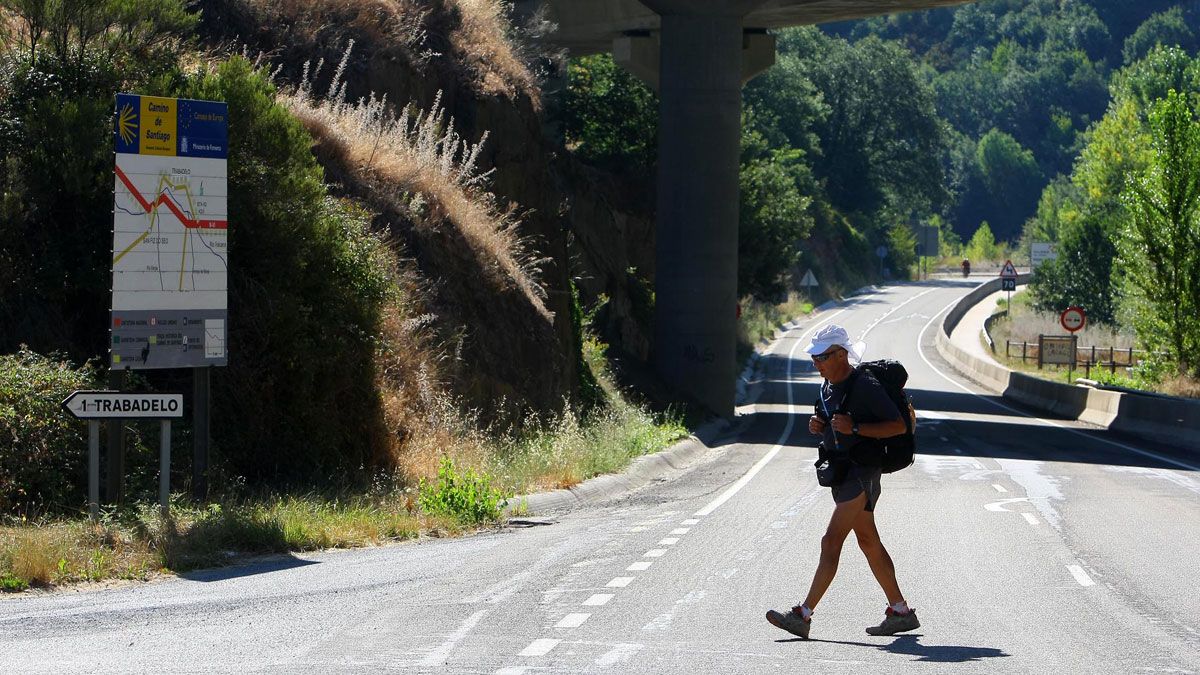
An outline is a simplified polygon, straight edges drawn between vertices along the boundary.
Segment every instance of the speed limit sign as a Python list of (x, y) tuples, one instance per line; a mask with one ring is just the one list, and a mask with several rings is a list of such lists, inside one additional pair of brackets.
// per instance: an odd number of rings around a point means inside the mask
[(1076, 332), (1084, 327), (1086, 323), (1086, 315), (1083, 309), (1076, 306), (1072, 306), (1063, 311), (1060, 316), (1060, 323), (1064, 329), (1072, 333)]

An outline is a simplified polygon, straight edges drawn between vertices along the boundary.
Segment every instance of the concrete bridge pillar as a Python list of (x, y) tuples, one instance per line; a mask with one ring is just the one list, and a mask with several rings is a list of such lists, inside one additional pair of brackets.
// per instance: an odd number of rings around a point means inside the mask
[[(741, 22), (749, 2), (679, 2), (646, 0), (645, 4), (661, 14), (658, 85), (660, 100), (655, 291), (655, 366), (666, 382), (718, 414), (730, 417), (734, 413), (738, 227), (741, 88), (745, 79), (743, 52), (749, 40)], [(754, 33), (753, 44), (761, 66), (765, 33)], [(770, 61), (775, 56), (771, 40)]]

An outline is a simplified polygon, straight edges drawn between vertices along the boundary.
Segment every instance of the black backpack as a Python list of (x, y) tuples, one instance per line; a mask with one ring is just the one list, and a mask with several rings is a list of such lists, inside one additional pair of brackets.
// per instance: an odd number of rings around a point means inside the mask
[(866, 372), (877, 380), (900, 412), (906, 426), (906, 433), (896, 436), (873, 440), (880, 450), (880, 465), (882, 473), (892, 473), (906, 468), (912, 465), (915, 459), (915, 429), (911, 401), (904, 388), (909, 374), (900, 362), (892, 360), (878, 360), (862, 363), (856, 368), (856, 373), (847, 390), (848, 398), (860, 373)]

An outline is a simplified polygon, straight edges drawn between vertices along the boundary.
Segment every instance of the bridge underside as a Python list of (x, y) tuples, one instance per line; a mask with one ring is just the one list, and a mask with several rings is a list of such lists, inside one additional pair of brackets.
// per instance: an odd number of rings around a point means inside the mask
[(958, 4), (967, 0), (642, 0), (517, 0), (517, 16), (544, 6), (558, 29), (544, 39), (577, 55), (613, 51), (613, 59), (658, 90), (660, 103), (656, 231), (654, 365), (659, 374), (684, 397), (700, 403), (721, 416), (732, 416), (735, 408), (737, 275), (741, 85), (774, 63), (774, 38), (763, 29), (807, 24)]
[[(612, 51), (613, 40), (625, 35), (660, 31), (661, 25), (660, 14), (653, 10), (638, 0), (516, 0), (517, 15), (528, 15), (545, 5), (550, 20), (557, 25), (557, 30), (546, 38), (549, 42), (567, 49), (576, 56)], [(773, 0), (732, 3), (703, 0), (682, 0), (672, 3), (675, 10), (701, 14), (714, 5), (736, 4), (735, 9), (743, 9), (743, 27), (766, 29), (824, 23), (962, 4), (971, 0)]]

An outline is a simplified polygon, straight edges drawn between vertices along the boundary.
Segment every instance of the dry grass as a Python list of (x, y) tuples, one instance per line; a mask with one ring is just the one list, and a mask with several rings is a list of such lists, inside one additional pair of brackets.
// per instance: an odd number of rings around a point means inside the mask
[(340, 74), (351, 52), (348, 48), (327, 95), (317, 99), (308, 81), (299, 88), (279, 94), (280, 100), (318, 140), (322, 154), (337, 164), (352, 182), (365, 187), (376, 205), (408, 215), (412, 221), (427, 228), (453, 227), (483, 266), (483, 272), (498, 290), (515, 284), (547, 322), (553, 320), (544, 303), (545, 292), (536, 279), (539, 261), (533, 258), (519, 234), (514, 208), (499, 210), (493, 196), (481, 187), (491, 172), (476, 172), (476, 161), (487, 136), (472, 144), (456, 135), (452, 118), (446, 119), (438, 98), (429, 112), (414, 111), (413, 106), (406, 106), (397, 117), (385, 99), (371, 97), (353, 104), (345, 102)]
[(1200, 399), (1200, 379), (1184, 376), (1176, 376), (1176, 377), (1165, 379), (1160, 386), (1160, 392), (1170, 395), (1188, 398)]
[(334, 35), (351, 35), (365, 41), (372, 51), (403, 52), (414, 67), (421, 68), (433, 59), (444, 58), (477, 93), (485, 96), (528, 97), (536, 109), (540, 109), (540, 88), (516, 31), (509, 19), (506, 4), (500, 0), (244, 0), (262, 26), (286, 25), (298, 36), (314, 44), (327, 44)]
[(161, 561), (149, 542), (117, 527), (79, 522), (54, 522), (28, 526), (0, 527), (0, 577), (10, 577), (31, 586), (44, 586), (83, 581), (95, 581), (112, 578), (131, 579), (144, 579), (161, 567)]

